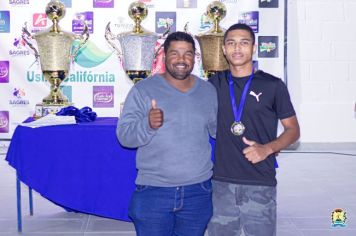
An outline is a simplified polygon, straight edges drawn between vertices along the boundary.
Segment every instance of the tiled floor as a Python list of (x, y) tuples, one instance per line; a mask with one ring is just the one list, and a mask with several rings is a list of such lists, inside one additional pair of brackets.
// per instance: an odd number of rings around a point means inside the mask
[[(281, 153), (278, 158), (279, 164), (278, 175), (278, 236), (356, 236), (356, 156), (342, 155), (336, 153), (347, 153), (356, 155), (356, 143), (339, 145), (331, 144), (303, 144), (295, 151), (303, 153)], [(34, 192), (34, 216), (29, 216), (29, 208), (27, 198), (28, 191), (26, 187), (22, 185), (23, 233), (17, 234), (15, 178), (15, 171), (4, 161), (6, 149), (0, 145), (0, 235), (35, 235), (50, 236), (54, 235), (77, 236), (81, 235), (100, 236), (112, 235), (129, 236), (135, 235), (134, 226), (130, 223), (102, 218), (90, 215), (66, 212), (61, 208), (44, 199), (38, 194)], [(343, 228), (331, 228), (331, 212), (336, 208), (341, 208), (347, 212), (347, 226)], [(325, 152), (323, 153), (306, 153), (308, 152)]]

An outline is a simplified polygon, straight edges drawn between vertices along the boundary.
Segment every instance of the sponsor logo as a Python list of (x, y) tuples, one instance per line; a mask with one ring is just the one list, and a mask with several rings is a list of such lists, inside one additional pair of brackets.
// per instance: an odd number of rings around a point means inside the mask
[(165, 32), (167, 28), (167, 25), (171, 25), (171, 31), (169, 32), (175, 32), (176, 30), (176, 12), (156, 12), (156, 28), (155, 26), (156, 33), (160, 33), (161, 34)]
[(13, 93), (13, 97), (14, 95), (15, 99), (11, 99), (9, 102), (10, 105), (15, 106), (24, 106), (29, 105), (29, 100), (24, 99), (24, 98), (26, 94), (24, 90), (25, 89), (19, 88), (14, 88)]
[(93, 86), (93, 107), (114, 107), (114, 86)]
[(115, 22), (114, 25), (119, 31), (120, 32), (124, 32), (132, 30), (134, 26), (133, 23), (129, 22), (126, 18), (122, 17), (119, 17), (118, 16), (116, 24)]
[(14, 49), (9, 50), (9, 55), (12, 56), (26, 56), (30, 54), (29, 50), (26, 49), (26, 45), (27, 45), (26, 41), (19, 37), (14, 39), (13, 46), (16, 48)]
[(278, 8), (279, 6), (279, 0), (259, 0), (259, 7), (262, 8)]
[(64, 95), (67, 97), (69, 102), (72, 102), (72, 86), (60, 86), (61, 91), (63, 94)]
[(346, 222), (347, 216), (346, 218), (346, 213), (343, 209), (339, 208), (337, 208), (333, 210), (331, 214), (332, 225), (330, 225), (334, 228), (339, 227), (347, 227)]
[(212, 20), (207, 16), (206, 12), (203, 14), (202, 15), (200, 20), (200, 24), (199, 31), (201, 32), (205, 31), (211, 28), (213, 24)]
[(65, 6), (67, 8), (71, 8), (72, 6), (72, 0), (61, 0), (61, 1)]
[(239, 1), (237, 0), (220, 0), (220, 2), (225, 3), (236, 3)]
[(259, 25), (259, 12), (257, 11), (254, 11), (250, 12), (244, 12), (240, 14), (238, 21), (240, 23), (242, 23), (250, 26), (255, 33), (258, 33)]
[(0, 11), (0, 33), (6, 33), (10, 32), (10, 12), (8, 11)]
[(84, 29), (84, 23), (85, 21), (87, 25), (90, 33), (93, 33), (94, 29), (93, 28), (93, 12), (84, 12), (80, 13), (76, 13), (72, 21), (72, 32), (77, 33), (82, 33)]
[(258, 57), (263, 58), (274, 58), (278, 57), (278, 36), (259, 36), (258, 39)]
[(176, 1), (177, 8), (197, 8), (197, 0), (177, 0), (177, 3)]
[(46, 27), (47, 25), (47, 17), (45, 13), (34, 13), (33, 16), (33, 27)]
[(9, 112), (7, 111), (0, 111), (0, 133), (8, 133), (9, 131)]
[(9, 61), (0, 61), (0, 83), (8, 83), (9, 81)]
[(146, 3), (144, 4), (148, 7), (146, 8), (154, 8), (154, 4), (152, 4), (152, 0), (138, 0), (141, 2)]
[[(94, 73), (91, 71), (76, 71), (76, 72), (69, 75), (64, 81), (65, 82), (78, 83), (115, 83), (116, 79), (115, 75), (108, 72), (102, 73)], [(42, 73), (37, 73), (34, 71), (27, 71), (27, 81), (30, 82), (47, 82), (44, 77)]]
[(13, 6), (17, 6), (28, 5), (30, 3), (29, 0), (9, 0), (9, 4)]
[(93, 7), (96, 8), (113, 8), (114, 6), (114, 0), (93, 0)]
[[(87, 68), (92, 68), (98, 66), (106, 61), (113, 53), (114, 52), (105, 52), (98, 48), (94, 43), (89, 40), (85, 43), (85, 47), (82, 47), (79, 51), (76, 58), (75, 57), (75, 62), (81, 66)], [(75, 41), (73, 45), (76, 47), (79, 45), (79, 41)]]

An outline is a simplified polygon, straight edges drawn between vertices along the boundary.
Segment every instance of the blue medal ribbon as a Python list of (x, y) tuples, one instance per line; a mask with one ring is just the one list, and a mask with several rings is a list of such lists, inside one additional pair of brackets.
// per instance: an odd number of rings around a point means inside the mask
[(80, 109), (77, 108), (73, 106), (69, 106), (64, 108), (63, 108), (58, 112), (55, 114), (58, 116), (75, 116), (76, 122), (80, 123), (87, 122), (91, 122), (96, 120), (97, 114), (89, 107), (84, 107)]
[[(242, 95), (240, 101), (239, 107), (237, 110), (236, 102), (234, 94), (234, 90), (232, 76), (231, 71), (229, 74), (229, 83), (230, 97), (234, 115), (235, 122), (240, 122), (242, 114), (242, 113), (245, 103), (248, 89), (249, 89), (251, 83), (254, 76), (254, 73), (252, 72), (249, 78), (244, 87)], [(274, 165), (275, 168), (278, 168), (278, 164), (277, 160), (275, 160)]]
[(235, 122), (240, 122), (242, 114), (242, 113), (245, 103), (248, 89), (249, 89), (251, 83), (254, 76), (254, 73), (252, 72), (249, 78), (244, 87), (242, 95), (240, 101), (239, 108), (237, 108), (234, 93), (234, 89), (232, 77), (231, 71), (229, 74), (229, 84), (230, 96), (234, 117)]

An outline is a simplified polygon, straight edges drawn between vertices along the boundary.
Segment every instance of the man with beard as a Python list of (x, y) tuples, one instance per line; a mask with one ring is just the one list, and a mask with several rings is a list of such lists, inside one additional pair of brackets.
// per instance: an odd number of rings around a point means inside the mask
[(217, 97), (215, 88), (209, 83), (191, 74), (194, 66), (195, 50), (195, 44), (193, 38), (188, 34), (181, 32), (176, 32), (169, 35), (165, 41), (164, 46), (166, 72), (162, 75), (156, 74), (151, 77), (137, 83), (130, 91), (125, 102), (122, 115), (118, 123), (117, 136), (122, 145), (128, 147), (138, 147), (136, 159), (136, 166), (138, 170), (136, 181), (136, 188), (131, 200), (129, 208), (129, 215), (134, 223), (137, 235), (158, 236), (180, 235), (195, 236), (203, 236), (212, 214), (212, 204), (211, 199), (212, 189), (210, 179), (212, 175), (211, 148), (209, 141), (209, 135), (215, 137), (217, 109)]
[[(244, 24), (234, 24), (225, 32), (224, 39), (223, 51), (229, 64), (229, 70), (217, 73), (209, 81), (216, 87), (218, 96), (218, 120), (215, 153), (215, 160), (213, 180), (213, 197), (214, 213), (208, 228), (209, 236), (236, 236), (240, 235), (253, 236), (276, 236), (276, 161), (275, 157), (278, 152), (296, 141), (299, 137), (299, 127), (295, 112), (286, 87), (282, 80), (260, 70), (254, 71), (252, 57), (256, 50), (254, 33), (250, 27)], [(283, 127), (283, 131), (277, 138), (277, 126), (279, 119)]]

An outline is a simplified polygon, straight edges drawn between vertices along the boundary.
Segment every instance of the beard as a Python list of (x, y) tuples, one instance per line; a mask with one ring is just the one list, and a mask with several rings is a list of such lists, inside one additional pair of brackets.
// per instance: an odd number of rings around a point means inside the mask
[(193, 69), (193, 67), (188, 69), (189, 70), (180, 70), (174, 68), (178, 65), (185, 66), (186, 68), (190, 67), (185, 63), (177, 63), (172, 65), (172, 67), (171, 67), (165, 63), (166, 71), (174, 78), (178, 80), (183, 80), (187, 79), (190, 75)]

